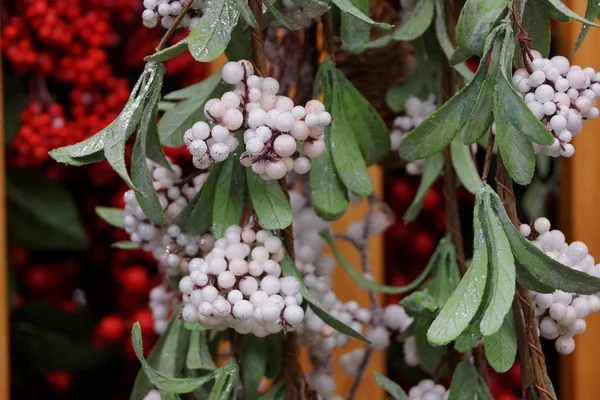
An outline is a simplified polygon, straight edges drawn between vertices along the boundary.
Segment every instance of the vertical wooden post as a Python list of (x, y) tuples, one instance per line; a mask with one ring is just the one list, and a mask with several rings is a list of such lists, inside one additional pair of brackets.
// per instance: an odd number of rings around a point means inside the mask
[[(572, 158), (560, 161), (561, 174), (559, 183), (561, 190), (559, 213), (560, 228), (566, 233), (568, 241), (580, 240), (587, 244), (591, 255), (595, 257), (596, 263), (600, 262), (600, 208), (597, 200), (600, 195), (600, 178), (597, 173), (600, 169), (600, 120), (585, 122), (583, 131), (574, 141), (576, 152)], [(598, 363), (600, 356), (600, 314), (596, 313), (586, 317), (587, 329), (583, 334), (576, 336), (576, 348), (573, 354), (561, 357), (560, 371), (561, 379), (561, 391), (559, 398), (574, 400), (586, 400), (596, 397), (599, 376)], [(600, 71), (600, 54), (597, 49), (597, 45), (600, 41), (600, 28), (592, 27), (579, 50), (572, 56), (573, 47), (581, 28), (581, 23), (573, 21), (567, 24), (557, 24), (557, 33), (558, 53), (569, 57), (570, 61), (583, 67), (590, 66)], [(584, 15), (588, 0), (564, 0), (564, 4), (580, 15)]]
[[(9, 393), (10, 389), (9, 380), (9, 336), (8, 313), (9, 313), (8, 294), (7, 242), (6, 237), (6, 214), (5, 191), (5, 175), (4, 144), (4, 103), (2, 87), (2, 74), (0, 74), (0, 142), (2, 145), (0, 147), (0, 400), (9, 399)], [(0, 56), (0, 72), (2, 69), (2, 61)]]

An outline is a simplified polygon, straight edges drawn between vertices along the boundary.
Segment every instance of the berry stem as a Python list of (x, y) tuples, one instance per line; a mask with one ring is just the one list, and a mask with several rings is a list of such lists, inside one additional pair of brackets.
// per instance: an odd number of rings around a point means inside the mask
[[(297, 340), (297, 334), (294, 332), (288, 332), (285, 336), (282, 348), (282, 372), (285, 383), (285, 398), (292, 400), (300, 400), (305, 398), (305, 390), (307, 387), (303, 372), (299, 363)], [(267, 77), (267, 67), (264, 44), (263, 32), (261, 28), (262, 12), (262, 4), (260, 0), (250, 0), (249, 4), (257, 22), (257, 26), (250, 30), (251, 35), (252, 59), (255, 69), (260, 76)], [(291, 223), (290, 225), (282, 231), (283, 240), (285, 251), (294, 263), (295, 261), (293, 227)], [(289, 203), (289, 197), (287, 180), (283, 177), (278, 181)]]
[[(541, 398), (553, 399), (552, 389), (546, 368), (544, 355), (541, 349), (540, 339), (537, 334), (537, 325), (531, 302), (531, 297), (526, 289), (517, 283), (513, 305), (516, 324), (519, 360), (522, 367), (522, 388), (524, 397), (529, 389), (535, 389)], [(504, 165), (501, 155), (497, 155), (496, 190), (513, 225), (518, 228), (520, 224), (518, 220), (515, 197), (513, 191), (513, 182)], [(529, 388), (529, 382), (533, 382), (533, 388)]]
[(155, 50), (159, 51), (163, 49), (168, 41), (173, 35), (178, 28), (181, 22), (191, 7), (194, 0), (187, 0), (182, 8), (180, 12), (175, 19), (173, 24), (165, 33), (161, 39)]
[(490, 131), (486, 149), (485, 158), (482, 175), (482, 181), (486, 181), (488, 176), (491, 164), (495, 139), (495, 135)]

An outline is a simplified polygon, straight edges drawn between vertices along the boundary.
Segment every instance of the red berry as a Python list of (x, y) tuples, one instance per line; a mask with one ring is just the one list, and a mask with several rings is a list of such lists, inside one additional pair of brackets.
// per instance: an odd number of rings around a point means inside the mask
[(144, 267), (139, 265), (135, 265), (128, 268), (122, 272), (121, 277), (121, 283), (125, 291), (133, 293), (140, 293), (145, 292), (148, 286), (149, 281), (148, 272)]
[(511, 386), (517, 388), (521, 387), (521, 368), (519, 364), (515, 363), (512, 367), (507, 373)]
[(423, 212), (433, 212), (441, 209), (442, 205), (442, 198), (439, 192), (434, 188), (429, 190), (426, 194), (424, 198), (423, 206), (422, 208)]
[(144, 335), (148, 335), (154, 333), (153, 326), (154, 322), (153, 321), (152, 313), (150, 309), (141, 309), (131, 314), (130, 319), (131, 323), (139, 322), (141, 330)]
[(52, 271), (47, 268), (39, 266), (35, 266), (26, 270), (24, 280), (25, 285), (26, 289), (32, 293), (37, 295), (45, 293), (54, 286), (57, 282), (53, 275)]
[(411, 202), (415, 192), (413, 185), (406, 180), (402, 179), (397, 179), (392, 182), (390, 190), (390, 204), (394, 210), (398, 214), (402, 214)]
[(64, 392), (68, 390), (71, 385), (72, 381), (72, 376), (70, 373), (63, 371), (52, 371), (45, 374), (45, 379), (49, 386), (50, 385), (53, 390), (57, 392)]
[(110, 343), (119, 343), (124, 336), (125, 332), (125, 325), (122, 317), (118, 315), (109, 315), (104, 317), (96, 327), (96, 331), (99, 337), (104, 341)]
[(410, 234), (410, 229), (399, 220), (388, 227), (385, 232), (385, 239), (387, 246), (391, 249), (395, 249), (401, 246), (405, 245)]
[(518, 396), (513, 393), (509, 391), (504, 391), (495, 396), (495, 400), (517, 400), (518, 398)]
[(412, 238), (412, 248), (417, 255), (423, 258), (428, 258), (432, 254), (436, 247), (436, 243), (432, 235), (426, 231), (421, 229), (414, 234)]

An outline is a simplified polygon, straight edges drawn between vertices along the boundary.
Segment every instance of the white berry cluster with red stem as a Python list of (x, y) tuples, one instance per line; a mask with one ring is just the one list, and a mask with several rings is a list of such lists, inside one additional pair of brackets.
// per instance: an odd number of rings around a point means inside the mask
[(184, 276), (179, 283), (179, 289), (183, 294), (184, 307), (182, 313), (184, 321), (199, 323), (208, 328), (221, 329), (232, 328), (240, 334), (252, 333), (259, 338), (282, 331), (295, 331), (304, 320), (304, 311), (301, 306), (303, 298), (299, 291), (301, 283), (293, 276), (282, 277), (280, 264), (285, 254), (281, 239), (269, 231), (260, 229), (256, 231), (251, 227), (242, 228), (234, 224), (226, 230), (224, 237), (215, 241), (214, 248), (204, 258), (194, 258), (188, 263), (189, 275)]
[(190, 235), (183, 233), (181, 229), (175, 222), (177, 218), (188, 203), (199, 191), (207, 177), (206, 173), (194, 175), (189, 179), (182, 179), (182, 171), (178, 165), (170, 164), (170, 169), (148, 160), (148, 166), (159, 201), (162, 207), (165, 220), (165, 225), (157, 226), (149, 220), (140, 206), (133, 190), (126, 191), (124, 195), (125, 205), (125, 215), (124, 220), (125, 230), (130, 236), (131, 241), (137, 244), (144, 250), (152, 253), (158, 264), (159, 269), (166, 275), (177, 275), (186, 270), (186, 264), (188, 260), (212, 249), (214, 239), (211, 234), (197, 235)]
[[(596, 295), (580, 295), (556, 290), (552, 293), (533, 293), (533, 303), (539, 326), (539, 333), (544, 339), (555, 340), (556, 350), (561, 354), (571, 354), (575, 348), (574, 335), (581, 334), (586, 328), (585, 317), (594, 312), (600, 311), (600, 297)], [(595, 265), (594, 259), (588, 252), (588, 248), (583, 242), (575, 241), (570, 244), (566, 242), (564, 234), (558, 230), (550, 230), (551, 224), (547, 218), (537, 218), (532, 225), (522, 224), (519, 229), (523, 235), (529, 237), (533, 244), (550, 257), (571, 268), (588, 274), (595, 277), (600, 277), (600, 265)]]
[[(143, 0), (144, 11), (142, 13), (142, 20), (145, 27), (150, 28), (156, 27), (159, 23), (163, 28), (168, 29), (174, 25), (176, 19), (183, 11), (186, 0)], [(179, 26), (191, 29), (197, 24), (201, 17), (201, 14), (205, 9), (208, 3), (208, 0), (194, 0), (186, 14), (181, 21)]]
[(243, 60), (238, 62), (229, 62), (222, 68), (222, 77), (225, 82), (235, 86), (235, 90), (224, 93), (221, 98), (210, 99), (206, 104), (204, 110), (206, 118), (211, 123), (212, 128), (205, 122), (198, 122), (184, 134), (184, 142), (193, 157), (194, 165), (201, 169), (207, 168), (211, 163), (224, 161), (237, 146), (236, 132), (243, 130), (245, 150), (240, 157), (240, 162), (266, 180), (277, 180), (283, 178), (289, 171), (305, 175), (310, 169), (310, 160), (321, 156), (325, 150), (325, 143), (323, 139), (324, 127), (330, 124), (332, 119), (321, 102), (317, 100), (309, 100), (305, 106), (296, 106), (291, 98), (277, 94), (279, 90), (279, 82), (271, 77), (262, 78), (254, 74), (254, 68), (250, 62)]
[(424, 379), (414, 386), (409, 390), (408, 395), (409, 400), (447, 400), (449, 397), (450, 391), (440, 384), (436, 384), (433, 380), (429, 379)]
[(512, 80), (513, 85), (517, 91), (524, 99), (530, 109), (537, 118), (545, 124), (554, 137), (554, 143), (549, 146), (534, 145), (535, 151), (554, 157), (572, 157), (576, 149), (571, 143), (572, 138), (577, 136), (581, 131), (585, 120), (598, 118), (600, 113), (596, 106), (596, 100), (600, 93), (600, 74), (590, 67), (582, 68), (577, 65), (571, 65), (566, 57), (556, 56), (550, 59), (544, 58), (536, 51), (532, 51), (533, 59), (529, 63), (530, 71), (524, 68), (519, 69), (514, 72)]

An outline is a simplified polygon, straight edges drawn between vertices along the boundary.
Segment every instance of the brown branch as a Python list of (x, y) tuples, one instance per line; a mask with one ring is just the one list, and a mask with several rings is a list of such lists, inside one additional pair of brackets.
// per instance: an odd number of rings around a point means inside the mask
[(330, 17), (329, 19), (329, 14), (325, 14), (322, 21), (323, 29), (324, 32), (326, 49), (330, 56), (331, 60), (334, 64), (336, 63), (335, 50), (335, 46), (331, 24)]
[(187, 0), (182, 9), (175, 19), (173, 24), (166, 32), (161, 39), (155, 50), (158, 51), (162, 50), (169, 39), (173, 36), (174, 32), (178, 29), (179, 25), (191, 7), (194, 0)]
[(482, 180), (485, 182), (487, 179), (489, 172), (493, 154), (493, 149), (495, 140), (495, 136), (490, 130), (486, 149), (485, 158), (482, 175)]
[[(516, 321), (519, 358), (522, 369), (522, 390), (524, 395), (532, 384), (540, 397), (546, 399), (553, 399), (552, 388), (545, 364), (545, 360), (537, 330), (537, 324), (530, 294), (525, 288), (517, 284), (513, 306)], [(502, 158), (499, 154), (497, 158), (496, 190), (513, 225), (518, 228), (519, 224), (516, 205), (516, 201), (513, 191), (513, 182), (504, 165)]]

